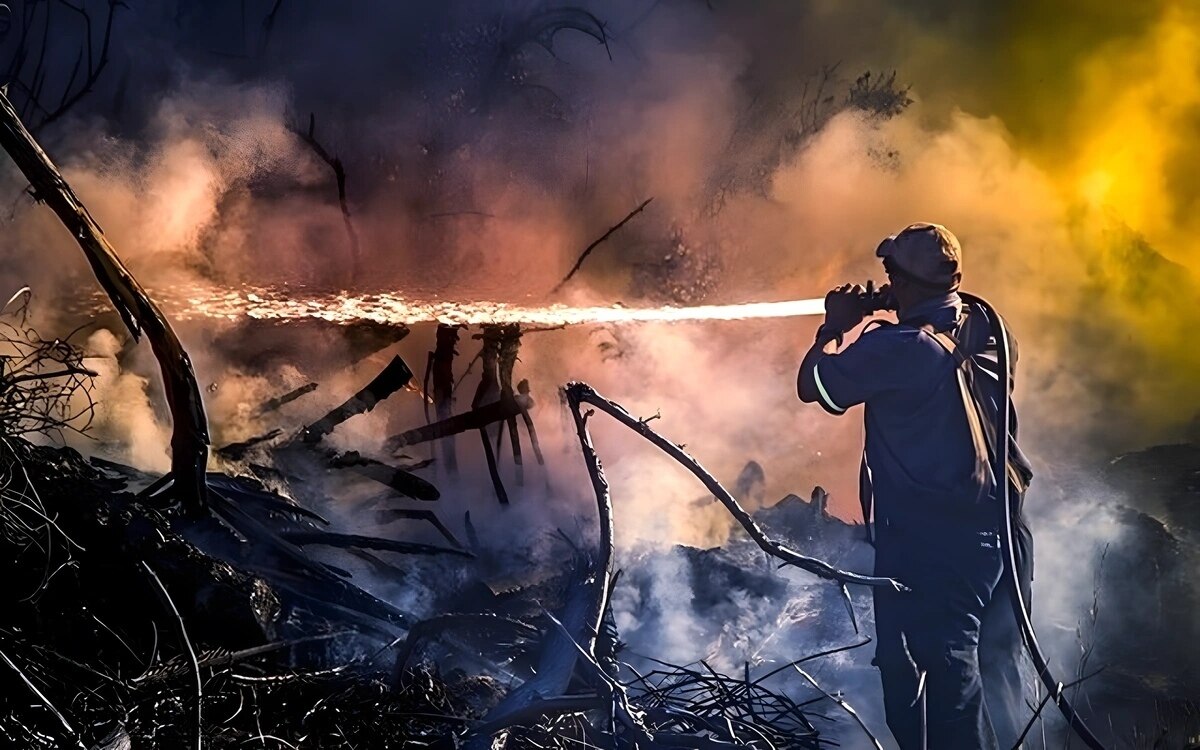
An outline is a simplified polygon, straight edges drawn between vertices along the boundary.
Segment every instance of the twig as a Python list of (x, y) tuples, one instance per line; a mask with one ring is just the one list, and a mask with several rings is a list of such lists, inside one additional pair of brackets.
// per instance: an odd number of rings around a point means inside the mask
[(554, 288), (551, 292), (556, 293), (570, 280), (581, 267), (583, 263), (593, 250), (621, 228), (635, 216), (644, 210), (654, 198), (650, 196), (615, 225), (611, 227), (601, 236), (586, 247), (568, 273)]
[(816, 689), (838, 705), (855, 720), (877, 750), (884, 750), (880, 742), (871, 732), (856, 711), (846, 702), (841, 698), (824, 690), (810, 675), (798, 666), (792, 667)]
[(1012, 750), (1019, 750), (1028, 733), (1041, 714), (1043, 709), (1051, 699), (1057, 700), (1066, 689), (1074, 687), (1104, 671), (1104, 666), (1070, 683), (1065, 684), (1059, 683), (1053, 693), (1048, 691), (1039, 703), (1022, 732), (1014, 744)]
[(86, 747), (70, 724), (64, 716), (11, 659), (1, 650), (0, 657), (21, 679), (61, 723), (67, 734), (73, 738), (77, 746), (86, 750)]
[(867, 638), (864, 640), (856, 643), (833, 648), (809, 655), (781, 666), (770, 672), (755, 679), (752, 684), (756, 685), (777, 674), (787, 669), (806, 662), (834, 654), (859, 648), (868, 645), (873, 639)]
[(198, 660), (183, 619), (165, 586), (157, 574), (144, 560), (141, 563), (161, 591), (177, 621), (181, 636), (192, 663), (195, 677), (197, 705), (196, 714), (196, 750), (202, 750), (202, 744), (203, 720), (202, 716), (203, 704), (203, 690), (199, 664)]
[[(339, 204), (348, 238), (351, 257), (351, 278), (357, 278), (360, 253), (359, 239), (352, 220), (346, 193), (346, 175), (343, 163), (339, 156), (330, 153), (315, 137), (315, 113), (311, 113), (306, 134), (298, 129), (292, 129), (310, 148), (315, 154), (331, 168), (335, 177)], [(269, 17), (273, 19), (274, 9)]]
[[(1081, 651), (1079, 663), (1077, 669), (1077, 675), (1081, 677), (1085, 672), (1090, 658), (1095, 648), (1101, 589), (1105, 561), (1110, 547), (1106, 544), (1101, 553), (1094, 575), (1093, 598), (1092, 606), (1089, 610), (1090, 620), (1090, 639), (1085, 642), (1082, 622), (1078, 625), (1076, 632)], [(1072, 703), (1078, 703), (1082, 680), (1078, 680), (1073, 684)], [(1066, 735), (1065, 750), (1070, 750), (1074, 733)]]

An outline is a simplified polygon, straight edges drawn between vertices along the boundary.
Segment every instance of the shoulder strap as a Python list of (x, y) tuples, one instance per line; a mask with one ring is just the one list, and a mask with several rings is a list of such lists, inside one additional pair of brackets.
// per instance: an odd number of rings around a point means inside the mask
[(975, 453), (976, 465), (973, 478), (980, 488), (980, 499), (996, 481), (991, 472), (990, 445), (984, 427), (981, 406), (973, 394), (969, 380), (973, 378), (971, 359), (964, 354), (956, 338), (947, 332), (936, 330), (927, 324), (919, 328), (942, 346), (956, 361), (955, 374)]

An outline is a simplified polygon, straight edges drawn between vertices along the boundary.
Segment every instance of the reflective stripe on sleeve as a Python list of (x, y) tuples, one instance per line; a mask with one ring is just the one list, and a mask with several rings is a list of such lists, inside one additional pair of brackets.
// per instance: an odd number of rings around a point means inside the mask
[(820, 359), (814, 365), (813, 370), (815, 383), (824, 405), (832, 411), (838, 414), (844, 413), (846, 409), (837, 405), (830, 397), (821, 379), (819, 368)]

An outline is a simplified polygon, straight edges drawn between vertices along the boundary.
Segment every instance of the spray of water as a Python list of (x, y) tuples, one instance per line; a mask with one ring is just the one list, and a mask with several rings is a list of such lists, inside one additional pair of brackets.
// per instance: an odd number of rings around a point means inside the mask
[(167, 289), (156, 293), (175, 318), (183, 320), (200, 318), (233, 320), (248, 319), (286, 321), (314, 319), (340, 325), (367, 322), (392, 325), (431, 322), (466, 325), (519, 323), (525, 325), (554, 327), (604, 323), (613, 324), (778, 318), (816, 315), (824, 313), (824, 298), (721, 305), (644, 307), (551, 305), (530, 306), (488, 301), (466, 302), (409, 299), (389, 294), (312, 293), (305, 290), (255, 287), (237, 290), (193, 289)]

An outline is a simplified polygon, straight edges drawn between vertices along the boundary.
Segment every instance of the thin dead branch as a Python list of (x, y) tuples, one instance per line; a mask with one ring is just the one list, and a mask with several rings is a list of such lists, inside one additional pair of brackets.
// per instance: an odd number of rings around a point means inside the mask
[(564, 278), (553, 288), (552, 293), (557, 293), (576, 273), (593, 250), (606, 240), (647, 207), (654, 198), (649, 197), (616, 224), (611, 227), (602, 235), (586, 247)]
[(83, 352), (70, 341), (72, 335), (46, 342), (27, 322), (25, 304), (11, 311), (6, 310), (13, 301), (28, 294), (27, 288), (18, 292), (0, 312), (0, 434), (11, 437), (32, 434), (59, 435), (65, 429), (83, 434), (90, 425), (95, 413), (95, 403), (92, 398), (93, 380), (98, 374), (85, 366)]
[(794, 669), (809, 682), (811, 686), (843, 709), (846, 713), (852, 717), (877, 750), (884, 750), (883, 746), (871, 732), (859, 715), (844, 699), (821, 688), (814, 678), (798, 666), (793, 664)]
[(42, 703), (58, 720), (69, 738), (80, 748), (85, 748), (77, 733), (65, 717), (50, 701), (45, 695), (11, 659), (6, 653), (0, 650), (0, 657), (18, 676), (22, 681), (37, 697)]
[[(330, 167), (335, 177), (338, 196), (338, 201), (349, 243), (351, 274), (351, 279), (357, 279), (360, 257), (360, 245), (358, 235), (352, 220), (346, 192), (346, 175), (343, 163), (338, 155), (330, 153), (317, 139), (315, 133), (315, 113), (310, 113), (307, 131), (303, 132), (297, 128), (293, 128), (293, 132), (310, 147), (314, 154)], [(268, 20), (273, 22), (278, 7), (278, 3), (269, 15)], [(266, 28), (270, 31), (270, 23)]]
[[(17, 43), (2, 82), (22, 98), (21, 116), (29, 118), (34, 133), (61, 118), (93, 90), (108, 64), (116, 11), (127, 6), (120, 0), (107, 0), (107, 11), (98, 41), (93, 26), (93, 19), (84, 2), (76, 3), (69, 0), (28, 0), (24, 3)], [(52, 60), (52, 37), (61, 38), (71, 33), (70, 28), (54, 23), (56, 7), (81, 20), (79, 48), (69, 72), (56, 70)], [(47, 90), (48, 79), (51, 91), (58, 91), (57, 101), (51, 103)], [(41, 35), (36, 33), (40, 25)]]
[(196, 750), (202, 750), (203, 742), (203, 686), (198, 659), (182, 617), (168, 591), (156, 572), (143, 560), (142, 565), (150, 576), (161, 592), (176, 620), (182, 641), (185, 646), (194, 670), (196, 693)]

